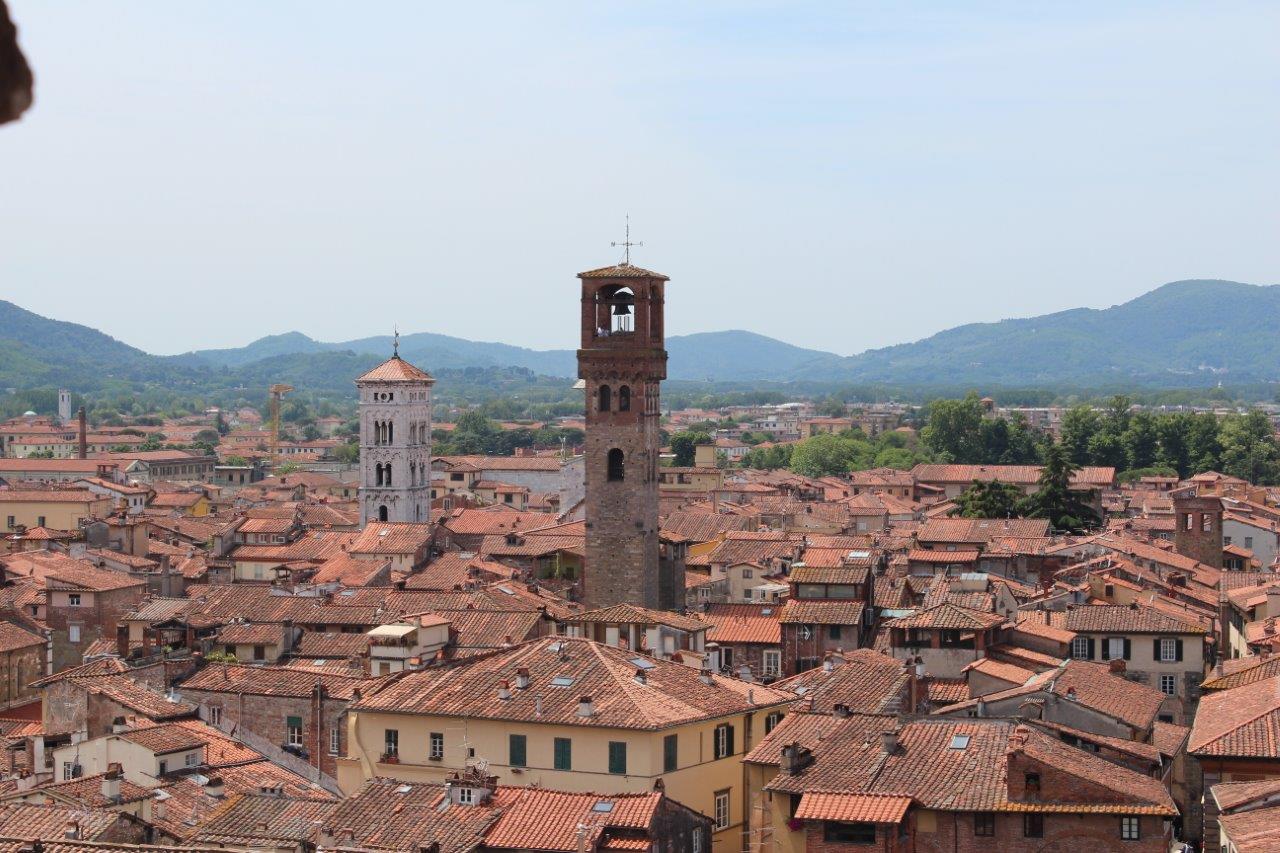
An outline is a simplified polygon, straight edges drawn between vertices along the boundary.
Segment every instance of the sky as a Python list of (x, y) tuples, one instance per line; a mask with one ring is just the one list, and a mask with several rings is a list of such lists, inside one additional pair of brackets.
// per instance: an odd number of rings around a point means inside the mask
[(467, 3), (199, 0), (8, 0), (37, 80), (37, 104), (21, 122), (0, 127), (0, 297), (46, 316), (88, 324), (155, 354), (242, 345), (263, 335), (297, 330), (329, 342), (387, 333), (428, 331), (541, 348), (576, 346), (579, 271), (616, 263), (626, 215), (631, 216), (634, 263), (668, 274), (667, 334), (742, 328), (841, 355), (921, 338), (954, 325), (1121, 303), (1174, 279), (1222, 278), (1259, 284), (1280, 283), (1280, 3), (991, 3), (617, 2)]

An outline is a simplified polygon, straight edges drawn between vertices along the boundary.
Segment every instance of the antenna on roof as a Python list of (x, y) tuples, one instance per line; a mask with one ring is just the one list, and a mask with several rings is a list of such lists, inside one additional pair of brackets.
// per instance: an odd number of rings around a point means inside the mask
[(623, 242), (611, 242), (611, 247), (618, 247), (620, 246), (624, 248), (624, 254), (623, 265), (630, 265), (630, 248), (633, 246), (644, 246), (643, 242), (634, 242), (630, 241), (629, 224), (629, 213), (625, 218), (625, 237)]

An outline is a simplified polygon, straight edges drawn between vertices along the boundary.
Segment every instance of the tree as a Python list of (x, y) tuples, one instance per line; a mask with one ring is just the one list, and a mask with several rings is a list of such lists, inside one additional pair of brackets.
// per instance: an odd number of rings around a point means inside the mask
[(1039, 464), (1043, 456), (1042, 444), (1044, 437), (1029, 425), (1022, 413), (1014, 413), (1009, 421), (1007, 446), (1003, 455), (997, 462), (1001, 464), (1020, 465)]
[(1019, 487), (994, 480), (984, 482), (975, 480), (971, 486), (955, 498), (956, 508), (951, 511), (949, 515), (971, 518), (1008, 518), (1017, 514), (1018, 505), (1023, 496)]
[(672, 436), (670, 446), (675, 456), (674, 464), (678, 467), (690, 467), (694, 465), (697, 445), (711, 443), (711, 436), (703, 431), (689, 431), (685, 430)]
[(846, 473), (853, 469), (858, 449), (854, 441), (831, 434), (821, 434), (800, 442), (795, 447), (791, 455), (790, 469), (807, 477), (818, 477)]
[(359, 460), (359, 443), (349, 442), (338, 446), (334, 451), (334, 456), (337, 461), (343, 464), (356, 464)]
[(1090, 444), (1095, 435), (1100, 431), (1101, 423), (1097, 413), (1091, 407), (1081, 405), (1070, 408), (1063, 416), (1060, 431), (1060, 442), (1069, 461), (1073, 464), (1079, 466), (1091, 464)]
[(1137, 412), (1131, 416), (1128, 427), (1122, 437), (1127, 463), (1126, 468), (1131, 469), (1149, 468), (1155, 465), (1159, 454), (1159, 436), (1156, 418), (1146, 412)]
[(1100, 522), (1098, 515), (1082, 495), (1091, 496), (1092, 492), (1079, 492), (1071, 487), (1072, 476), (1080, 468), (1070, 460), (1066, 447), (1056, 442), (1046, 448), (1044, 464), (1039, 478), (1037, 491), (1023, 500), (1019, 506), (1020, 514), (1026, 517), (1048, 519), (1052, 529), (1073, 532), (1080, 532), (1097, 526)]
[(827, 417), (844, 417), (846, 414), (846, 403), (835, 395), (830, 395), (818, 403), (816, 407), (820, 414)]
[(768, 447), (760, 447), (750, 450), (743, 459), (744, 467), (762, 470), (773, 470), (790, 467), (792, 453), (794, 445), (789, 444), (775, 445)]
[(922, 438), (927, 447), (935, 453), (941, 461), (960, 462), (971, 462), (979, 457), (983, 416), (981, 404), (976, 393), (972, 392), (962, 400), (936, 400), (931, 403), (929, 421), (922, 433)]
[(237, 467), (247, 467), (250, 463), (245, 457), (237, 455), (232, 455), (225, 457), (222, 461), (222, 465)]
[(1223, 423), (1221, 431), (1221, 465), (1223, 473), (1244, 479), (1254, 484), (1273, 484), (1280, 480), (1280, 450), (1277, 446), (1272, 427), (1266, 415), (1259, 410), (1252, 410), (1246, 415), (1229, 418)]

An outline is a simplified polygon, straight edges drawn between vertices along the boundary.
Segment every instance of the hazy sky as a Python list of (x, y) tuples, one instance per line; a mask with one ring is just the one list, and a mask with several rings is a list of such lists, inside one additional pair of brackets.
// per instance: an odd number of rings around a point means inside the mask
[(0, 128), (0, 296), (45, 315), (92, 325), (154, 353), (243, 344), (261, 335), (296, 329), (328, 341), (401, 331), (431, 331), (538, 347), (575, 345), (578, 271), (615, 262), (624, 214), (631, 213), (637, 263), (669, 274), (668, 333), (743, 328), (843, 354), (914, 339), (960, 323), (1119, 303), (1172, 279), (1218, 277), (1257, 283), (1280, 282), (1280, 3), (646, 3), (530, 3), (9, 0), (37, 80), (37, 104), (23, 121)]

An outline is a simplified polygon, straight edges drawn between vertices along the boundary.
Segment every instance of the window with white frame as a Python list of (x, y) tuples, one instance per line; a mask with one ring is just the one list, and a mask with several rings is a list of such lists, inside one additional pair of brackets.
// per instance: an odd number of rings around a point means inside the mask
[(216, 726), (220, 724), (222, 720), (222, 708), (219, 706), (211, 706), (208, 710), (208, 719), (209, 723)]
[(332, 755), (338, 755), (341, 751), (341, 731), (339, 727), (332, 727), (329, 731), (329, 753)]
[(1159, 659), (1163, 662), (1172, 662), (1176, 660), (1177, 656), (1177, 642), (1175, 638), (1170, 638), (1166, 637), (1160, 639), (1159, 652)]
[(73, 624), (68, 625), (68, 641), (72, 643), (78, 643), (81, 639), (81, 626)]
[(1122, 840), (1140, 840), (1140, 819), (1136, 816), (1121, 816), (1120, 836)]
[(1108, 656), (1110, 660), (1125, 659), (1125, 640), (1121, 637), (1110, 637), (1106, 639), (1108, 646)]
[(1090, 657), (1089, 652), (1089, 638), (1077, 636), (1072, 641), (1072, 657), (1076, 659), (1087, 659)]
[(431, 759), (438, 760), (442, 759), (444, 755), (444, 735), (440, 732), (431, 732), (429, 736), (429, 756)]
[(286, 742), (289, 746), (300, 747), (303, 745), (303, 731), (302, 718), (298, 716), (289, 716), (287, 719), (287, 735)]
[(187, 767), (193, 767), (198, 765), (199, 761), (199, 752), (191, 752), (186, 755), (184, 760)]
[(68, 596), (68, 606), (75, 607), (81, 606), (81, 595), (77, 593), (70, 593)]
[(471, 805), (474, 801), (474, 788), (463, 787), (459, 789), (459, 803), (466, 805)]
[(1160, 677), (1160, 689), (1165, 695), (1172, 696), (1177, 696), (1177, 688), (1176, 683), (1177, 679), (1176, 675), (1170, 674), (1162, 674)]
[(730, 790), (725, 790), (717, 791), (714, 796), (714, 828), (717, 830), (726, 829), (730, 824)]
[(780, 675), (781, 663), (781, 651), (774, 649), (767, 649), (762, 652), (762, 673), (764, 677), (776, 677)]

